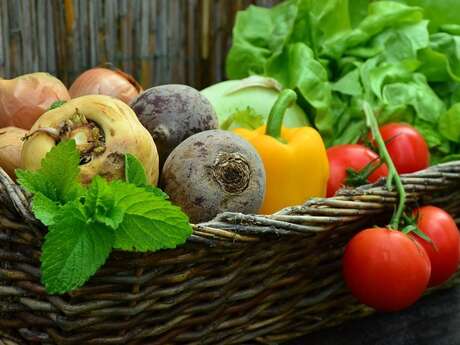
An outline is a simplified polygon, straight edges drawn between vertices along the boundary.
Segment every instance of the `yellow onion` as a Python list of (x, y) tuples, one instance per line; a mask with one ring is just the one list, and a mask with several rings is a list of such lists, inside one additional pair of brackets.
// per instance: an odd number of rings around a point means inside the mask
[(118, 69), (110, 69), (101, 67), (97, 67), (86, 71), (79, 76), (70, 87), (69, 91), (72, 98), (73, 98), (85, 95), (94, 95), (98, 94), (111, 96), (119, 99), (128, 104), (130, 104), (143, 90), (134, 78)]
[(14, 181), (16, 177), (15, 174), (15, 169), (20, 168), (21, 166), (21, 152), (23, 143), (22, 139), (24, 138), (27, 133), (27, 131), (21, 128), (13, 127), (0, 128), (0, 166)]
[(66, 100), (70, 99), (68, 91), (62, 82), (48, 73), (38, 72), (36, 73), (26, 74), (13, 79), (0, 79), (0, 127), (14, 126), (26, 129), (30, 129), (36, 120), (49, 108), (51, 104), (58, 100)]
[(144, 166), (150, 184), (157, 184), (159, 171), (157, 149), (149, 132), (143, 127), (130, 107), (118, 99), (102, 95), (90, 95), (76, 98), (69, 101), (57, 108), (46, 112), (33, 126), (24, 143), (22, 151), (22, 167), (26, 169), (35, 170), (40, 168), (42, 159), (60, 140), (75, 139), (80, 155), (80, 181), (85, 184), (89, 183), (96, 174), (111, 180), (124, 178), (124, 153), (130, 153), (137, 157)]

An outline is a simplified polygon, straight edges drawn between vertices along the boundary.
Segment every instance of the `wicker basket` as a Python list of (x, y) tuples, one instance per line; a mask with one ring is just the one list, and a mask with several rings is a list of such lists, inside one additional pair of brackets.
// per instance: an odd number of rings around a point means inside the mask
[[(19, 187), (0, 171), (1, 226), (0, 230), (1, 284), (0, 344), (7, 344), (199, 344), (245, 344), (252, 343), (277, 344), (313, 331), (368, 314), (371, 310), (359, 304), (349, 295), (342, 281), (340, 261), (344, 245), (358, 229), (377, 224), (383, 225), (388, 221), (397, 199), (396, 193), (385, 190), (383, 182), (343, 191), (335, 198), (311, 200), (303, 206), (288, 208), (270, 216), (255, 216), (231, 213), (221, 214), (209, 223), (194, 225), (194, 234), (186, 244), (177, 249), (148, 254), (114, 253), (106, 265), (82, 288), (64, 296), (48, 296), (40, 283), (39, 261), (41, 240), (45, 230), (30, 213), (28, 199)], [(433, 204), (442, 206), (460, 222), (460, 160), (403, 177), (410, 204)]]

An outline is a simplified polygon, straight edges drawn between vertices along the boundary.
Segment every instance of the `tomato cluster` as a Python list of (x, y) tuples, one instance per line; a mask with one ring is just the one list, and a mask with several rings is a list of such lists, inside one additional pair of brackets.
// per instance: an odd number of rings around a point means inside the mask
[(347, 245), (343, 259), (343, 271), (345, 280), (353, 295), (361, 302), (380, 311), (398, 311), (411, 305), (423, 294), (427, 287), (441, 284), (450, 278), (457, 269), (460, 259), (460, 237), (458, 229), (452, 217), (442, 209), (432, 206), (426, 206), (416, 210), (417, 226), (432, 242), (429, 242), (415, 234), (411, 233), (407, 235), (400, 231), (381, 228), (372, 228), (364, 230), (355, 235)]
[[(347, 179), (349, 176), (349, 169), (359, 172), (363, 172), (362, 176), (366, 182), (376, 182), (379, 178), (387, 176), (388, 170), (384, 164), (379, 165), (379, 157), (374, 151), (362, 144), (345, 144), (331, 147), (327, 151), (330, 168), (330, 176), (328, 181), (327, 196), (332, 197), (342, 187), (348, 184)], [(381, 127), (380, 132), (386, 144), (386, 147), (398, 173), (412, 173), (427, 168), (429, 164), (430, 155), (428, 147), (422, 135), (414, 128), (406, 124), (395, 123), (391, 123)], [(367, 176), (364, 170), (366, 166), (376, 164), (376, 169), (371, 171)], [(371, 144), (376, 145), (369, 133), (368, 138)]]

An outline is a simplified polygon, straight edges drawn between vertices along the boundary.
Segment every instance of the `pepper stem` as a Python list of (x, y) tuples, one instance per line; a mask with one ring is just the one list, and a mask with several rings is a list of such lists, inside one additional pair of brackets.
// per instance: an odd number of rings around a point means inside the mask
[(293, 90), (289, 89), (284, 89), (279, 95), (277, 99), (271, 109), (268, 119), (265, 134), (273, 137), (281, 141), (281, 130), (285, 113), (288, 108), (297, 100), (297, 95)]
[(394, 182), (399, 195), (399, 201), (398, 206), (390, 222), (389, 228), (394, 230), (398, 229), (401, 217), (405, 208), (406, 198), (406, 193), (400, 177), (388, 152), (384, 141), (380, 133), (378, 123), (369, 103), (364, 101), (363, 108), (366, 118), (366, 122), (377, 144), (379, 151), (381, 157), (386, 164), (389, 172), (387, 177), (386, 186), (388, 190), (391, 190)]

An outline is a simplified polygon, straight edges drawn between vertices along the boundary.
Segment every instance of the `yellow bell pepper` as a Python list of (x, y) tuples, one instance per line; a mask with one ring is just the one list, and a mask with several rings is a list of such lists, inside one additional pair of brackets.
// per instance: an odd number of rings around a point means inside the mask
[(326, 196), (327, 182), (329, 175), (329, 166), (325, 146), (319, 133), (311, 127), (289, 128), (282, 127), (283, 117), (287, 108), (296, 101), (297, 97), (294, 91), (287, 89), (282, 92), (272, 108), (266, 125), (254, 130), (240, 128), (234, 129), (234, 132), (244, 138), (252, 144), (258, 152), (264, 164), (266, 175), (266, 192), (263, 204), (260, 211), (261, 214), (271, 214), (285, 207), (304, 204), (311, 197), (322, 197)]

